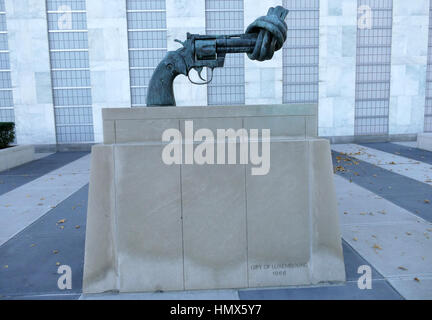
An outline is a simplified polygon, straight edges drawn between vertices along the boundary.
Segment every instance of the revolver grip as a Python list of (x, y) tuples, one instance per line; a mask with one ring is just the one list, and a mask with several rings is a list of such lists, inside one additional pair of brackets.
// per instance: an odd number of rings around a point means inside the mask
[(183, 74), (187, 75), (187, 69), (183, 57), (177, 52), (173, 51), (167, 53), (166, 57), (161, 61), (154, 72), (149, 84), (147, 94), (147, 106), (176, 106), (176, 104), (173, 87), (174, 80), (179, 74)]

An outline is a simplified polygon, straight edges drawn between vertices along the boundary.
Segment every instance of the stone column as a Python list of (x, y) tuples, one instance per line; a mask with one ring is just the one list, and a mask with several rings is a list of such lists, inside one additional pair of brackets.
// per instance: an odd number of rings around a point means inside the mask
[(110, 0), (92, 0), (87, 2), (87, 15), (89, 46), (89, 55), (91, 75), (92, 96), (93, 104), (93, 115), (95, 142), (101, 142), (103, 134), (101, 108), (131, 108), (131, 102), (129, 64), (126, 1)]
[[(181, 45), (173, 40), (178, 39), (182, 41), (186, 40), (186, 32), (192, 33), (205, 34), (205, 0), (166, 0), (167, 30), (167, 51), (177, 50)], [(174, 89), (177, 106), (207, 106), (207, 86), (200, 86), (190, 83), (186, 76), (181, 75), (176, 78), (174, 85)]]
[(355, 100), (356, 58), (357, 7), (357, 1), (351, 0), (341, 0), (337, 1), (329, 0), (320, 0), (320, 41), (319, 74), (319, 136), (354, 136)]
[(429, 0), (413, 0), (409, 1), (393, 1), (393, 20), (391, 86), (389, 118), (389, 134), (413, 134), (423, 132), (424, 124), (425, 98), (426, 76), (427, 65), (428, 43), (429, 11)]
[(14, 100), (17, 140), (18, 144), (55, 144), (56, 140), (51, 80), (46, 11), (46, 0), (5, 0), (9, 38), (11, 73)]
[[(283, 86), (283, 55), (282, 57), (283, 48), (277, 52), (271, 60), (263, 62), (252, 61), (245, 54), (245, 105), (256, 104), (282, 104)], [(260, 1), (250, 0), (244, 0), (244, 17), (245, 29), (256, 19), (267, 14), (268, 9), (282, 4), (281, 0)]]

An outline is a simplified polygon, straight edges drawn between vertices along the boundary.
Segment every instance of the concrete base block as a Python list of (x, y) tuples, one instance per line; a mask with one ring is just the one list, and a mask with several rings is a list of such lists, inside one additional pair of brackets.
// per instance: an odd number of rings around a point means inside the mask
[[(277, 136), (269, 139), (270, 151), (270, 169), (267, 175), (252, 175), (252, 164), (165, 164), (161, 157), (166, 144), (156, 141), (155, 131), (147, 135), (149, 141), (138, 142), (134, 141), (93, 146), (86, 240), (83, 293), (120, 292), (146, 292), (291, 286), (344, 281), (345, 275), (329, 141), (312, 137), (290, 138), (281, 130), (276, 130)], [(172, 123), (181, 131), (182, 120)], [(269, 121), (267, 125), (281, 127), (280, 123)], [(225, 124), (219, 117), (211, 123)], [(131, 139), (136, 140), (140, 135), (133, 135)], [(240, 150), (239, 141), (235, 145)]]
[(432, 133), (420, 133), (422, 134), (418, 134), (417, 142), (417, 146), (420, 150), (421, 149), (429, 151), (432, 151)]
[(30, 162), (34, 160), (35, 149), (34, 146), (26, 145), (22, 146), (18, 146), (0, 150), (0, 171), (7, 170), (21, 165)]

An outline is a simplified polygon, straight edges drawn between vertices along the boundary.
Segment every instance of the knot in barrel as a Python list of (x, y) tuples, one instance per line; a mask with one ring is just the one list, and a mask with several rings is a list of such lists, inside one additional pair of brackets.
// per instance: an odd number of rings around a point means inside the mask
[(257, 34), (257, 39), (256, 44), (252, 53), (248, 53), (248, 57), (252, 60), (264, 61), (272, 59), (275, 52), (281, 49), (287, 37), (287, 32), (288, 28), (285, 19), (289, 11), (279, 5), (275, 8), (270, 8), (267, 16), (263, 16), (254, 21), (251, 25), (249, 25), (246, 31), (247, 34)]

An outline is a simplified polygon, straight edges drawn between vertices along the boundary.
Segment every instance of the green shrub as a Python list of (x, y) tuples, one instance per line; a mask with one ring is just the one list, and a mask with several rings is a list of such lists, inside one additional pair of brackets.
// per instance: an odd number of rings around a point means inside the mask
[(15, 124), (10, 122), (0, 122), (0, 149), (6, 148), (9, 144), (13, 142), (15, 138)]

